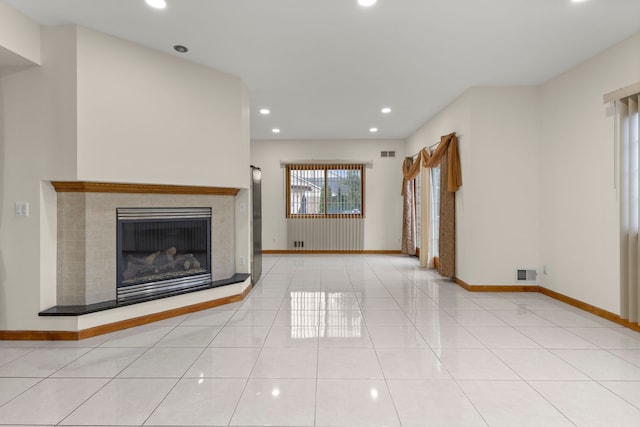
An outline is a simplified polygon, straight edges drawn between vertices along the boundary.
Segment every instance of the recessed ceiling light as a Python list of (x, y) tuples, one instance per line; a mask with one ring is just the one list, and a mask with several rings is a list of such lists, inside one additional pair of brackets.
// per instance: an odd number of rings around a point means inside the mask
[(186, 53), (188, 52), (188, 48), (186, 46), (180, 45), (175, 45), (173, 46), (174, 50), (175, 50), (180, 53)]
[(266, 108), (263, 108), (259, 110), (260, 114), (265, 115), (266, 115), (270, 114), (270, 110)]
[(576, 3), (584, 2), (587, 0), (571, 0), (571, 2)]
[(272, 132), (278, 134), (276, 133), (280, 133), (280, 129), (278, 128), (274, 128), (273, 127)]
[(375, 4), (377, 0), (358, 0), (358, 4), (363, 7), (369, 7)]
[(378, 132), (378, 128), (374, 127), (373, 127), (368, 130), (372, 133), (374, 133)]
[(387, 107), (385, 107), (381, 109), (381, 113), (385, 114), (389, 114), (391, 112), (391, 108)]
[(165, 0), (145, 0), (148, 5), (154, 8), (158, 9), (162, 9), (166, 8), (167, 5)]

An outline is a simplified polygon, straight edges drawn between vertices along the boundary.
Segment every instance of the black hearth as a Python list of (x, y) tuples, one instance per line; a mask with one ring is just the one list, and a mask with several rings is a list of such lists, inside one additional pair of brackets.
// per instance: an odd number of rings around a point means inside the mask
[(117, 208), (117, 297), (118, 303), (152, 299), (211, 287), (212, 280), (211, 263), (211, 208)]

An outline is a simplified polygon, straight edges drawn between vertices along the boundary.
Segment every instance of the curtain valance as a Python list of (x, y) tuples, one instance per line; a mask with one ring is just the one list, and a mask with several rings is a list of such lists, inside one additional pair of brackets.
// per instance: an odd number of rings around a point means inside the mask
[(419, 173), (421, 167), (426, 168), (438, 167), (444, 155), (448, 152), (447, 161), (448, 161), (447, 184), (447, 191), (452, 193), (457, 191), (462, 184), (462, 179), (460, 161), (457, 143), (457, 138), (455, 132), (445, 136), (442, 136), (439, 145), (432, 154), (425, 147), (417, 154), (415, 162), (409, 158), (405, 159), (402, 170), (404, 179), (402, 189), (402, 194), (404, 195), (406, 181), (414, 180)]

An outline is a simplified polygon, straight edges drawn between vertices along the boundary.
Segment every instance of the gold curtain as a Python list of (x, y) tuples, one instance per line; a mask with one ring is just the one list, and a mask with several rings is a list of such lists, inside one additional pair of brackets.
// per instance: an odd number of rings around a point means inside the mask
[[(446, 191), (442, 184), (440, 188), (439, 231), (439, 238), (438, 242), (439, 248), (439, 264), (438, 271), (440, 275), (447, 277), (455, 277), (455, 192)], [(440, 166), (440, 179), (442, 183), (449, 175), (448, 171), (450, 167), (450, 163), (445, 160), (452, 154), (445, 151)]]
[[(462, 179), (459, 154), (457, 144), (457, 138), (454, 132), (450, 134), (442, 137), (438, 147), (432, 154), (424, 147), (417, 155), (415, 161), (410, 167), (405, 169), (405, 165), (403, 163), (403, 173), (404, 181), (412, 180), (416, 178), (420, 171), (420, 167), (427, 168), (437, 167), (441, 162), (444, 155), (448, 152), (447, 160), (448, 172), (446, 176), (447, 180), (447, 192), (456, 192), (458, 188), (462, 185)], [(403, 187), (402, 194), (404, 194), (404, 182)]]
[[(439, 239), (439, 273), (444, 276), (451, 277), (455, 276), (455, 193), (462, 184), (462, 178), (459, 154), (457, 144), (457, 138), (455, 132), (442, 137), (439, 145), (432, 154), (425, 147), (416, 155), (416, 160), (410, 162), (405, 159), (403, 166), (403, 178), (402, 193), (404, 197), (405, 211), (406, 213), (406, 192), (413, 188), (413, 181), (419, 173), (421, 168), (431, 168), (441, 166), (440, 224)], [(404, 227), (408, 219), (403, 216), (403, 254), (404, 250)], [(414, 194), (409, 197), (413, 200)], [(442, 184), (446, 181), (446, 187)]]

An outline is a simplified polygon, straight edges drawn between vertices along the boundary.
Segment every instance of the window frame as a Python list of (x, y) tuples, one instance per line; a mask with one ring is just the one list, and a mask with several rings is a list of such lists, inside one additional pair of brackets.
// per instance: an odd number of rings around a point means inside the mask
[[(360, 163), (346, 163), (342, 164), (320, 163), (307, 164), (303, 163), (287, 164), (285, 169), (286, 179), (285, 189), (286, 193), (286, 218), (365, 218), (365, 165)], [(323, 189), (327, 189), (328, 174), (327, 172), (331, 170), (355, 170), (360, 172), (360, 213), (327, 213), (307, 214), (291, 213), (291, 170), (324, 170), (324, 176)], [(328, 206), (327, 199), (327, 191), (323, 191), (324, 195), (324, 206)]]

